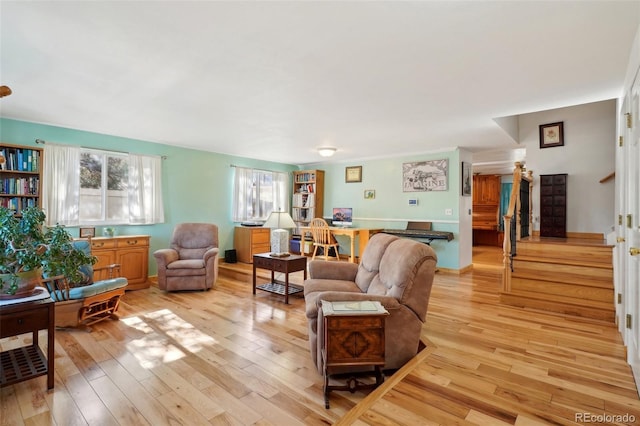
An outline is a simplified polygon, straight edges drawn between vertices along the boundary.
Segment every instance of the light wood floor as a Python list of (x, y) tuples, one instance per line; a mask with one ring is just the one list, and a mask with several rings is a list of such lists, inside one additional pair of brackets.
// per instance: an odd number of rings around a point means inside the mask
[[(423, 335), (428, 347), (400, 371), (387, 378), (385, 385), (370, 393), (331, 392), (331, 409), (324, 409), (321, 376), (315, 371), (309, 354), (302, 296), (292, 296), (287, 306), (279, 296), (260, 291), (253, 297), (249, 277), (240, 273), (219, 280), (215, 289), (210, 292), (167, 294), (154, 288), (127, 293), (120, 308), (121, 321), (96, 324), (92, 333), (73, 330), (56, 332), (55, 390), (46, 392), (46, 379), (42, 377), (0, 389), (1, 425), (118, 425), (218, 425), (370, 424), (375, 425), (475, 424), (484, 425), (584, 424), (600, 419), (599, 424), (640, 424), (640, 403), (631, 372), (624, 360), (624, 347), (614, 325), (502, 306), (498, 303), (501, 255), (496, 249), (478, 248), (474, 254), (474, 270), (461, 276), (437, 273)], [(29, 341), (29, 335), (0, 340), (3, 351)], [(293, 279), (300, 282), (300, 272)]]

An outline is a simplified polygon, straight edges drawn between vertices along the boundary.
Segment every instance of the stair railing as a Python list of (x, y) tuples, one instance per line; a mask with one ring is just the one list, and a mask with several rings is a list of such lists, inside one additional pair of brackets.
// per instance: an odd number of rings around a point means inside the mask
[[(511, 288), (511, 273), (513, 270), (513, 256), (515, 255), (516, 241), (518, 240), (519, 228), (519, 214), (515, 214), (520, 211), (520, 187), (523, 171), (522, 164), (516, 161), (513, 176), (513, 183), (508, 206), (503, 218), (504, 222), (503, 259), (503, 291), (510, 292)], [(512, 222), (515, 215), (515, 220), (512, 224)]]

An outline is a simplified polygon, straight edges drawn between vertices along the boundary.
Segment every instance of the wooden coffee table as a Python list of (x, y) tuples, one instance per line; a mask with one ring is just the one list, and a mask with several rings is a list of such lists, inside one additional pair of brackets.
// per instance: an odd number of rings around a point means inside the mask
[[(263, 253), (253, 255), (253, 294), (256, 295), (256, 288), (269, 292), (284, 295), (285, 301), (288, 305), (289, 295), (301, 292), (304, 290), (297, 286), (291, 286), (289, 283), (289, 273), (300, 271), (304, 271), (304, 279), (308, 278), (306, 269), (307, 261), (307, 257), (299, 255), (291, 255), (284, 257), (278, 257), (272, 256), (268, 253)], [(256, 286), (256, 272), (257, 268), (267, 269), (271, 271), (271, 282)], [(274, 275), (277, 271), (285, 274), (285, 279), (284, 283), (276, 282)]]

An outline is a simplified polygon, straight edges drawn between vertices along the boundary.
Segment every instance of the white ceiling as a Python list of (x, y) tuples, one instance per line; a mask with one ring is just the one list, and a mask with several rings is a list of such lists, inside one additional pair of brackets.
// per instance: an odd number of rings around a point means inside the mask
[(511, 149), (520, 147), (492, 119), (615, 98), (621, 94), (626, 66), (640, 15), (640, 2), (602, 1), (559, 2), (497, 1), (259, 2), (167, 1), (15, 2), (0, 1), (0, 84), (11, 86), (13, 94), (0, 100), (0, 116), (4, 117), (296, 165), (324, 161), (315, 150), (324, 144), (338, 148), (334, 162), (422, 153), (459, 147), (477, 152)]

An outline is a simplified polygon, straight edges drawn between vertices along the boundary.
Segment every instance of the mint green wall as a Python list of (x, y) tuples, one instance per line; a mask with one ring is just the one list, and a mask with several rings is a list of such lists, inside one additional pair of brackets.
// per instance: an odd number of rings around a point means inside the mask
[[(0, 118), (0, 142), (13, 144), (43, 147), (35, 143), (36, 138), (55, 143), (73, 145), (108, 150), (167, 156), (163, 163), (163, 194), (165, 205), (165, 223), (156, 225), (134, 226), (121, 226), (116, 228), (119, 235), (147, 234), (151, 236), (149, 267), (149, 275), (155, 275), (157, 270), (153, 251), (167, 246), (174, 226), (182, 222), (205, 222), (214, 223), (219, 226), (219, 240), (222, 256), (224, 256), (224, 250), (233, 248), (233, 230), (235, 225), (231, 220), (233, 169), (230, 165), (234, 165), (289, 172), (297, 168), (293, 166), (176, 147), (167, 145), (64, 128)], [(78, 235), (78, 228), (68, 228), (74, 236)]]
[[(354, 226), (373, 228), (405, 228), (408, 221), (432, 221), (434, 230), (454, 232), (454, 240), (449, 242), (436, 240), (431, 244), (438, 256), (438, 266), (445, 268), (459, 270), (459, 231), (461, 172), (459, 150), (422, 155), (363, 161), (355, 163), (329, 164), (321, 163), (299, 166), (302, 169), (319, 169), (325, 171), (324, 218), (331, 218), (332, 207), (353, 207)], [(402, 163), (441, 159), (449, 159), (448, 191), (434, 192), (403, 192), (402, 179)], [(346, 166), (362, 166), (362, 183), (345, 183), (345, 170)], [(364, 199), (364, 190), (375, 190), (375, 200)], [(342, 250), (348, 251), (348, 239), (338, 236)], [(414, 207), (408, 204), (409, 199), (418, 199), (418, 205)], [(452, 209), (452, 215), (445, 215), (445, 209)]]
[[(433, 221), (433, 229), (453, 232), (455, 237), (451, 242), (434, 241), (432, 245), (439, 257), (438, 266), (458, 270), (467, 265), (459, 265), (460, 153), (455, 150), (425, 155), (366, 161), (350, 164), (323, 164), (307, 165), (298, 168), (325, 170), (325, 186), (324, 217), (330, 217), (332, 207), (354, 207), (355, 225), (365, 227), (404, 228), (408, 220)], [(230, 164), (288, 172), (294, 170), (295, 166), (182, 148), (156, 143), (7, 119), (0, 119), (0, 142), (38, 147), (34, 139), (100, 149), (167, 156), (163, 163), (163, 193), (165, 204), (165, 224), (116, 227), (119, 235), (146, 234), (151, 236), (149, 275), (156, 275), (156, 264), (152, 252), (167, 246), (174, 226), (181, 222), (210, 222), (219, 225), (221, 253), (233, 247), (233, 230), (235, 225), (231, 219), (233, 169)], [(402, 192), (402, 163), (423, 160), (449, 158), (449, 190), (442, 192)], [(345, 166), (363, 165), (362, 183), (345, 183)], [(376, 190), (375, 200), (364, 200), (364, 189)], [(418, 207), (410, 207), (407, 202), (411, 198), (419, 199)], [(444, 215), (447, 208), (452, 209), (452, 216)], [(70, 228), (70, 232), (77, 236), (78, 228)]]

